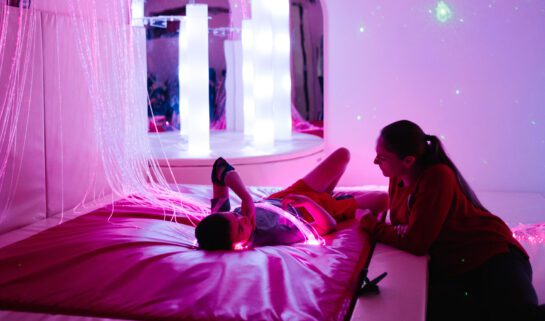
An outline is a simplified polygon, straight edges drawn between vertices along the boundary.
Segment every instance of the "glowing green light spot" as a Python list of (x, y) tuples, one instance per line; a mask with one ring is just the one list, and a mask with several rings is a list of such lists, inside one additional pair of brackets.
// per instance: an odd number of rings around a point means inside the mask
[(445, 2), (441, 1), (439, 1), (436, 7), (435, 11), (436, 15), (436, 19), (441, 22), (444, 23), (451, 19), (453, 14), (452, 13), (451, 9), (447, 6)]

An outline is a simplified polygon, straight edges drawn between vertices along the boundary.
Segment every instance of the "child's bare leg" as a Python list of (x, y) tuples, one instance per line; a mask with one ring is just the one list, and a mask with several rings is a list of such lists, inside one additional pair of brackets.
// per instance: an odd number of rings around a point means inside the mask
[(339, 148), (331, 154), (309, 173), (302, 180), (313, 189), (318, 192), (326, 192), (331, 193), (342, 176), (350, 159), (350, 153), (348, 149), (344, 148)]
[(215, 184), (213, 184), (213, 197), (214, 199), (219, 198), (229, 198), (229, 188), (226, 186), (222, 186)]
[[(211, 174), (212, 178), (213, 196), (211, 202), (211, 209), (212, 213), (225, 210), (229, 207), (229, 203), (225, 204), (229, 198), (229, 187), (225, 182), (230, 173), (227, 167), (229, 164), (222, 159), (218, 159), (214, 164)], [(222, 161), (226, 163), (222, 165)]]

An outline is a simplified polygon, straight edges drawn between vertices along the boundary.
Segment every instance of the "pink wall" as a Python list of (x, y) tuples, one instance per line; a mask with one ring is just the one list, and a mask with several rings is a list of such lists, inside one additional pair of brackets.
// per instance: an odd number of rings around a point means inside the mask
[(472, 185), (479, 190), (524, 191), (545, 192), (545, 1), (514, 2), (510, 1), (446, 1), (453, 13), (452, 20), (441, 24), (434, 16), (435, 2), (366, 1), (352, 0), (343, 1), (325, 0), (323, 4), (326, 22), (326, 118), (325, 131), (328, 150), (345, 145), (353, 152), (353, 161), (341, 184), (387, 183), (373, 164), (375, 140), (381, 128), (392, 121), (405, 118), (419, 123), (427, 133), (441, 135), (450, 155)]

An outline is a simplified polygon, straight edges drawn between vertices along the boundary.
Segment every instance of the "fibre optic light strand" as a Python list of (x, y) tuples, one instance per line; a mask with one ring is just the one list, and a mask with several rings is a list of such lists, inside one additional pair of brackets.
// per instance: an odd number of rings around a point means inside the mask
[[(151, 204), (174, 212), (174, 216), (187, 216), (194, 225), (198, 216), (206, 213), (205, 209), (189, 205), (194, 201), (178, 192), (175, 186), (173, 192), (162, 174), (159, 164), (152, 154), (145, 126), (146, 120), (145, 103), (142, 109), (136, 108), (139, 104), (135, 97), (140, 93), (145, 93), (145, 82), (136, 82), (143, 77), (136, 72), (146, 69), (139, 64), (146, 59), (141, 52), (134, 52), (132, 44), (140, 34), (135, 35), (135, 29), (127, 27), (122, 14), (123, 7), (116, 6), (106, 11), (107, 19), (103, 21), (80, 21), (81, 11), (81, 1), (70, 2), (74, 26), (77, 30), (78, 50), (84, 72), (85, 79), (89, 85), (98, 153), (97, 161), (103, 164), (108, 184), (116, 196), (123, 197), (134, 193), (142, 197), (131, 201), (142, 204)], [(127, 59), (105, 59), (111, 56), (127, 57)], [(97, 20), (95, 11), (91, 17)], [(177, 198), (180, 202), (171, 202)]]
[(545, 223), (541, 223), (539, 224), (520, 224), (516, 227), (512, 229), (513, 237), (522, 243), (539, 244), (545, 245)]
[[(145, 41), (144, 30), (128, 27), (126, 2), (116, 1), (108, 2), (98, 10), (97, 1), (67, 1), (68, 14), (64, 16), (54, 17), (56, 46), (59, 54), (60, 41), (75, 44), (63, 48), (62, 53), (57, 55), (56, 68), (52, 73), (58, 77), (55, 91), (59, 99), (57, 120), (61, 122), (53, 136), (61, 145), (60, 176), (61, 184), (60, 207), (75, 206), (74, 213), (81, 213), (95, 204), (98, 199), (109, 195), (112, 203), (118, 198), (134, 194), (142, 196), (131, 201), (141, 204), (152, 204), (174, 214), (167, 217), (173, 221), (178, 217), (186, 217), (193, 226), (204, 215), (208, 214), (207, 207), (180, 193), (178, 186), (172, 187), (167, 183), (151, 150), (146, 129), (147, 120), (145, 100), (145, 52), (136, 49), (135, 41)], [(12, 157), (24, 149), (27, 143), (27, 134), (30, 133), (32, 105), (36, 103), (28, 93), (33, 91), (36, 65), (33, 60), (36, 55), (40, 11), (2, 7), (0, 25), (0, 69), (5, 83), (0, 100), (0, 189), (2, 193), (2, 202), (0, 210), (0, 221), (5, 220), (14, 201), (24, 166), (22, 157)], [(64, 183), (70, 172), (66, 160), (67, 137), (81, 133), (68, 132), (70, 126), (62, 126), (67, 105), (64, 95), (72, 95), (63, 81), (68, 75), (68, 81), (81, 81), (83, 104), (77, 114), (89, 115), (81, 132), (84, 138), (88, 135), (91, 139), (85, 140), (86, 148), (82, 149), (89, 170), (76, 174), (81, 175), (76, 190), (81, 190), (76, 196), (82, 199), (65, 204), (64, 191), (68, 192), (71, 186)], [(60, 67), (65, 56), (79, 59), (79, 69), (67, 71)], [(59, 28), (69, 26), (62, 38), (58, 33)], [(110, 57), (124, 57), (114, 60)], [(93, 9), (87, 12), (90, 4)]]
[[(4, 60), (11, 62), (8, 77), (7, 85), (3, 87), (3, 97), (0, 101), (0, 152), (0, 191), (2, 191), (2, 208), (0, 208), (0, 222), (6, 219), (6, 214), (14, 200), (23, 166), (23, 158), (15, 157), (16, 161), (8, 162), (11, 154), (25, 149), (30, 118), (30, 105), (31, 99), (26, 99), (30, 96), (27, 92), (32, 92), (34, 81), (34, 63), (29, 63), (34, 55), (35, 44), (34, 40), (37, 21), (34, 17), (34, 13), (27, 10), (18, 10), (17, 29), (15, 40), (15, 50), (4, 50), (7, 45), (9, 36), (15, 33), (6, 33), (6, 25), (9, 18), (9, 9), (4, 7), (3, 16), (2, 32), (0, 36), (0, 55), (9, 55), (9, 57), (0, 57), (0, 72), (3, 72)], [(29, 76), (29, 64), (32, 65)]]
[(305, 238), (305, 244), (314, 245), (325, 245), (325, 242), (313, 228), (290, 213), (274, 205), (264, 202), (262, 203), (256, 203), (255, 206), (261, 208), (266, 209), (283, 217), (287, 219), (298, 228)]

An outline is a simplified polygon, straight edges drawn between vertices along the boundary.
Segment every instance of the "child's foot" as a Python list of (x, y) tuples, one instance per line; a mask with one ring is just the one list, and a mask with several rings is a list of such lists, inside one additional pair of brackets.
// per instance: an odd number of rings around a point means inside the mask
[(211, 177), (213, 184), (219, 185), (221, 186), (225, 186), (225, 178), (228, 172), (233, 170), (236, 169), (232, 166), (226, 161), (221, 157), (219, 157), (214, 163), (213, 165)]

